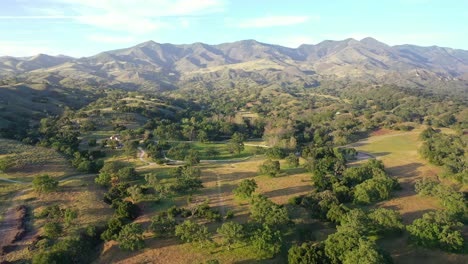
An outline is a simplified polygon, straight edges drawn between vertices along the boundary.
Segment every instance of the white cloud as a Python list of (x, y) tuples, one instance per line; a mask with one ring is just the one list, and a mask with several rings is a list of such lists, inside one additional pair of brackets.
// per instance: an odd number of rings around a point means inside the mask
[(241, 28), (260, 28), (280, 26), (286, 26), (300, 24), (304, 23), (312, 19), (319, 20), (318, 16), (313, 17), (307, 16), (268, 16), (264, 17), (261, 17), (248, 19), (240, 21), (237, 26)]
[(0, 16), (0, 19), (15, 20), (15, 19), (20, 20), (32, 20), (39, 19), (37, 20), (48, 19), (73, 19), (78, 17), (73, 16), (55, 15), (45, 15), (43, 16)]
[(125, 13), (135, 15), (146, 17), (157, 17), (178, 16), (197, 15), (222, 11), (226, 5), (225, 0), (52, 0), (55, 2), (69, 4), (76, 10), (83, 9), (88, 9), (88, 11), (100, 11), (106, 13), (117, 13), (121, 14)]
[(121, 0), (46, 0), (50, 4), (45, 7), (37, 8), (31, 11), (35, 14), (28, 16), (6, 16), (0, 17), (0, 19), (72, 19), (80, 23), (108, 30), (124, 32), (131, 34), (146, 34), (161, 29), (173, 28), (175, 26), (188, 27), (191, 25), (187, 21), (180, 23), (169, 23), (161, 20), (172, 18), (170, 17), (182, 18), (190, 16), (194, 16), (223, 11), (226, 5), (225, 0)]
[(170, 24), (165, 23), (155, 20), (149, 18), (141, 17), (137, 19), (131, 16), (123, 14), (111, 14), (99, 15), (80, 16), (76, 20), (80, 23), (95, 26), (103, 29), (115, 31), (122, 31), (127, 32), (133, 34), (143, 34), (155, 31), (164, 28), (170, 28)]

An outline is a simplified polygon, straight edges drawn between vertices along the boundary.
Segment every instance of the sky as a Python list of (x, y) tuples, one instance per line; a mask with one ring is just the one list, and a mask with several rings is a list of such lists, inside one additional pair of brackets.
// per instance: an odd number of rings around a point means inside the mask
[(389, 45), (410, 44), (425, 46), (434, 45), (468, 50), (468, 0), (284, 0), (105, 0), (0, 0), (0, 56), (30, 56), (40, 53), (55, 55), (62, 54), (76, 57), (91, 56), (103, 51), (129, 47), (150, 40), (162, 43), (184, 44), (198, 42), (216, 44), (249, 39), (296, 48), (301, 44), (316, 44), (324, 40), (342, 40), (348, 38), (361, 39), (367, 37), (372, 37)]

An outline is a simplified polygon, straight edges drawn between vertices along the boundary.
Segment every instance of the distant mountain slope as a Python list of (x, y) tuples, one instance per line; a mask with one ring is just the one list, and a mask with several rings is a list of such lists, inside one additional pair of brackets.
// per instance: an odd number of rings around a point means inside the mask
[(150, 41), (129, 48), (103, 52), (94, 56), (78, 59), (61, 56), (55, 57), (42, 54), (28, 58), (0, 57), (0, 76), (14, 76), (28, 82), (44, 82), (65, 85), (116, 85), (134, 88), (143, 87), (153, 89), (173, 89), (181, 83), (204, 81), (227, 81), (240, 78), (252, 78), (261, 82), (285, 82), (298, 81), (307, 84), (322, 80), (329, 79), (421, 86), (438, 86), (454, 85), (466, 89), (468, 81), (468, 51), (437, 47), (422, 47), (411, 45), (390, 46), (371, 38), (365, 38), (360, 41), (349, 39), (338, 41), (327, 40), (315, 45), (302, 45), (295, 49), (248, 40), (214, 45), (199, 43), (184, 45), (162, 44)]

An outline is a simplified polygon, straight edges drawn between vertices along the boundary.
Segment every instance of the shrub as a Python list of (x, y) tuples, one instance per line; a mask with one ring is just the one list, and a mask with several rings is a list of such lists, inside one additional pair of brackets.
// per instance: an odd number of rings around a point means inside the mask
[(35, 177), (33, 180), (33, 189), (37, 192), (42, 193), (46, 193), (56, 191), (58, 186), (58, 181), (45, 174), (44, 175), (40, 175)]

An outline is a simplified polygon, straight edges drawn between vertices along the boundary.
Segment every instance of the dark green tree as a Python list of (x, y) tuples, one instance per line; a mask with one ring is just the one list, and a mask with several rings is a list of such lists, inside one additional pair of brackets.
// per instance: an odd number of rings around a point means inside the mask
[(272, 177), (279, 175), (280, 171), (280, 165), (279, 161), (276, 161), (268, 159), (259, 167), (259, 171), (261, 174), (265, 174)]
[(288, 264), (326, 264), (330, 263), (326, 255), (325, 256), (325, 251), (323, 243), (314, 243), (310, 242), (308, 243), (304, 243), (301, 245), (294, 245), (289, 249), (288, 254)]
[(58, 181), (46, 174), (43, 175), (35, 176), (32, 182), (33, 186), (33, 188), (36, 192), (43, 193), (47, 193), (52, 192), (57, 190), (58, 186)]
[(182, 241), (187, 242), (192, 242), (196, 243), (201, 247), (202, 247), (210, 241), (210, 234), (206, 226), (201, 225), (189, 220), (185, 220), (182, 224), (177, 225), (175, 229), (175, 235), (179, 237)]
[(244, 199), (250, 198), (255, 191), (257, 187), (256, 181), (253, 179), (246, 179), (242, 181), (241, 182), (238, 187), (233, 190), (235, 196), (239, 198)]
[(234, 222), (227, 222), (221, 225), (221, 227), (217, 229), (217, 233), (220, 234), (223, 238), (225, 246), (226, 244), (228, 249), (229, 251), (231, 246), (234, 243), (241, 241), (244, 237), (244, 230), (242, 225), (238, 223)]
[(133, 251), (142, 249), (145, 246), (144, 241), (143, 233), (144, 231), (140, 224), (132, 223), (131, 224), (125, 225), (119, 233), (117, 239), (119, 243), (119, 247), (126, 250), (131, 250)]

